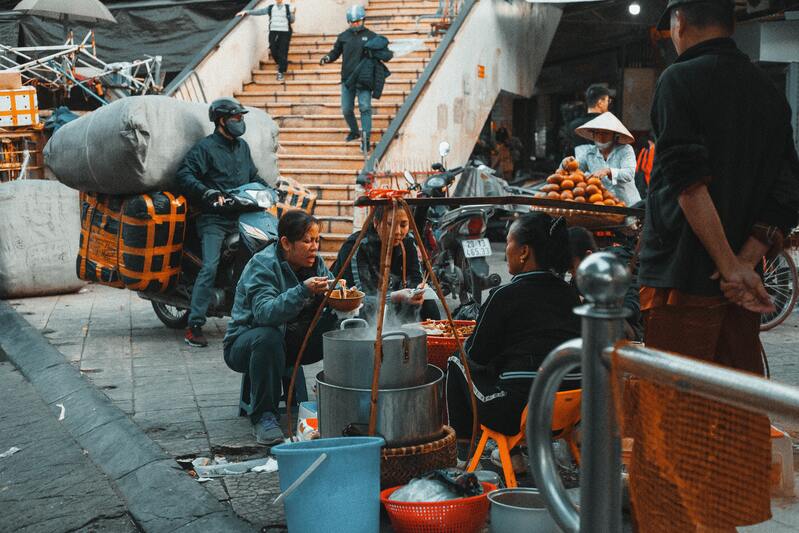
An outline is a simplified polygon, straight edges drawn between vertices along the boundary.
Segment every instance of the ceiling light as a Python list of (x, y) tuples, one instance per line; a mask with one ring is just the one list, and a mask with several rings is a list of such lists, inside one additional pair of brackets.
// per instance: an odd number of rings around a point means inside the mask
[(628, 7), (628, 10), (631, 15), (636, 16), (640, 14), (641, 8), (640, 4), (636, 2), (632, 2)]

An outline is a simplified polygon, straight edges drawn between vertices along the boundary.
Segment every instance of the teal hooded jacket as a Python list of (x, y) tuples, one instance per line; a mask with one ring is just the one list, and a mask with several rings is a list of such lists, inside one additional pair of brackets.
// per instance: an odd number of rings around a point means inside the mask
[[(285, 336), (286, 324), (297, 318), (305, 306), (313, 299), (313, 295), (298, 278), (284, 257), (277, 243), (273, 243), (254, 255), (246, 265), (238, 282), (230, 321), (223, 342), (226, 349), (242, 334), (252, 328), (263, 326), (278, 328)], [(316, 276), (333, 277), (321, 257), (317, 256), (314, 268)]]

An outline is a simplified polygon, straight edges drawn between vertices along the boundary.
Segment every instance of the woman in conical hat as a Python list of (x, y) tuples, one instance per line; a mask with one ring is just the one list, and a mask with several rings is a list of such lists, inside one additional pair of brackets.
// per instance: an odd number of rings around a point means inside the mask
[[(582, 137), (593, 141), (594, 145), (585, 145), (579, 146), (575, 154), (581, 170), (601, 179), (603, 185), (609, 191), (628, 206), (640, 201), (641, 197), (635, 185), (634, 180), (636, 162), (634, 150), (630, 145), (634, 142), (634, 138), (626, 127), (610, 112), (606, 112), (575, 129), (575, 133)], [(564, 162), (572, 158), (567, 158)]]

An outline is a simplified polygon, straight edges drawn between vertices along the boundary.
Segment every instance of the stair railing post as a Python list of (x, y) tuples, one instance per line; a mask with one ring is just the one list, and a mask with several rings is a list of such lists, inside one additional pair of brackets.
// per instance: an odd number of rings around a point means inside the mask
[(623, 301), (631, 280), (631, 275), (626, 265), (611, 253), (599, 252), (588, 256), (580, 265), (577, 272), (577, 286), (588, 303), (574, 310), (582, 319), (582, 391), (581, 414), (582, 438), (580, 489), (580, 531), (621, 532), (621, 452), (614, 404), (612, 395), (609, 365), (603, 359), (603, 351), (624, 337), (624, 318), (630, 314), (623, 309)]

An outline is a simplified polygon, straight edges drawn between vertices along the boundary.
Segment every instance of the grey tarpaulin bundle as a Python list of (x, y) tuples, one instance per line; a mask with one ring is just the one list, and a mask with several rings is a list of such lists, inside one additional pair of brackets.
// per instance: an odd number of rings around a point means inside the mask
[[(207, 104), (189, 103), (165, 96), (128, 96), (60, 127), (44, 148), (45, 163), (62, 183), (77, 190), (109, 194), (136, 194), (159, 190), (174, 190), (174, 176), (185, 155), (194, 144), (213, 131), (213, 124), (208, 120)], [(276, 158), (278, 127), (264, 110), (249, 108), (250, 112), (246, 117), (247, 131), (243, 138), (249, 143), (254, 161), (261, 177), (273, 187), (279, 178)]]

